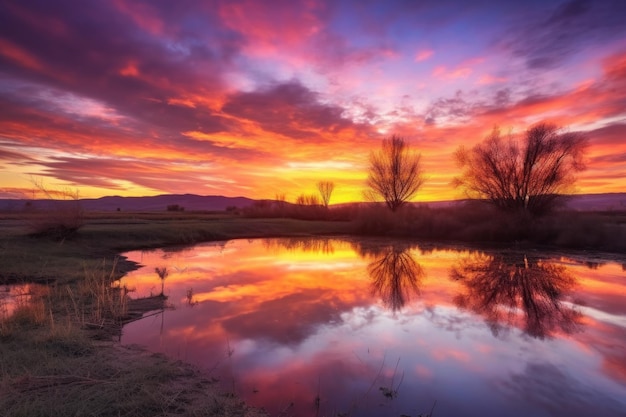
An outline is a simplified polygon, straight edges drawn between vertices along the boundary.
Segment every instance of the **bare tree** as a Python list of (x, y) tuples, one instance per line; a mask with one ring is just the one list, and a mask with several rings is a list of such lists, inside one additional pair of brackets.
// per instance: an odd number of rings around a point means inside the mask
[(383, 140), (381, 149), (370, 154), (369, 167), (369, 175), (367, 181), (369, 198), (375, 200), (382, 198), (390, 210), (395, 212), (400, 207), (415, 196), (424, 181), (420, 162), (421, 156), (413, 152), (403, 138), (394, 135), (390, 138)]
[(469, 150), (460, 147), (456, 154), (457, 163), (463, 170), (462, 175), (454, 180), (456, 187), (464, 187), (469, 196), (485, 199), (504, 210), (511, 211), (523, 211), (533, 214), (543, 214), (554, 208), (559, 196), (575, 182), (575, 173), (584, 169), (583, 159), (587, 143), (586, 137), (575, 133), (562, 133), (561, 129), (551, 124), (541, 123), (529, 128), (522, 138), (511, 136), (505, 139), (501, 135), (500, 130), (496, 127), (486, 139)]
[(331, 196), (334, 190), (335, 186), (334, 182), (330, 181), (321, 181), (317, 183), (317, 187), (319, 191), (324, 207), (328, 207)]

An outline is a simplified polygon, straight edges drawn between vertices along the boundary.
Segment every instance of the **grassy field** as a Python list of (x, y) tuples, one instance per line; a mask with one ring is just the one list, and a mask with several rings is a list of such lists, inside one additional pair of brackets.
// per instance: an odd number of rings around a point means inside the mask
[(0, 408), (3, 416), (48, 416), (71, 415), (114, 416), (196, 415), (201, 416), (255, 416), (263, 413), (247, 407), (231, 394), (220, 392), (217, 383), (188, 365), (135, 349), (117, 346), (113, 341), (124, 322), (140, 316), (143, 312), (163, 307), (167, 300), (161, 297), (130, 302), (125, 288), (119, 288), (113, 283), (136, 265), (119, 256), (121, 251), (189, 244), (204, 241), (240, 238), (359, 234), (499, 244), (547, 245), (552, 247), (601, 250), (622, 253), (626, 248), (626, 213), (562, 213), (533, 221), (497, 214), (470, 206), (460, 209), (411, 208), (394, 214), (376, 207), (350, 212), (350, 221), (318, 221), (276, 218), (248, 218), (225, 213), (164, 212), (134, 213), (125, 212), (85, 213), (79, 230), (70, 236), (44, 235), (32, 237), (32, 228), (42, 213), (0, 213), (0, 291), (7, 284), (21, 285), (24, 295), (8, 318), (3, 318), (0, 297)]

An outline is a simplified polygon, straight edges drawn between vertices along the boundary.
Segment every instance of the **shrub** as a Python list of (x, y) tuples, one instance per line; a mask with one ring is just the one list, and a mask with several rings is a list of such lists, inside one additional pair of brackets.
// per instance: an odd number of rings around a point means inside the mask
[(27, 202), (25, 206), (24, 215), (29, 236), (42, 237), (51, 237), (55, 239), (62, 240), (72, 237), (84, 224), (84, 212), (79, 198), (79, 194), (77, 190), (73, 191), (68, 189), (56, 190), (51, 190), (46, 187), (42, 180), (33, 179), (32, 181), (36, 188), (36, 191), (46, 197), (46, 200), (39, 200), (36, 205), (34, 202)]
[(186, 209), (178, 204), (170, 204), (172, 205), (167, 205), (167, 211), (172, 212), (180, 212), (185, 210)]
[(79, 201), (50, 201), (51, 207), (47, 209), (35, 209), (25, 214), (25, 221), (29, 236), (38, 237), (49, 237), (59, 240), (70, 238), (84, 225), (84, 211)]

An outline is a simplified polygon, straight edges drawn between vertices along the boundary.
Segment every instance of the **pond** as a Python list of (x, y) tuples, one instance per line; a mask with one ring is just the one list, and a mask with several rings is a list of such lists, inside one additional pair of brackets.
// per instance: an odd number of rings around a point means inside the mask
[(179, 250), (134, 251), (124, 255), (144, 266), (124, 277), (122, 283), (133, 289), (134, 298), (164, 292), (172, 306), (123, 327), (123, 344), (138, 344), (199, 366), (221, 381), (225, 390), (236, 393), (251, 405), (265, 408), (271, 415), (318, 416), (457, 416), (626, 416), (626, 267), (614, 261), (528, 251), (484, 251), (390, 240), (312, 239), (239, 240), (205, 244)]

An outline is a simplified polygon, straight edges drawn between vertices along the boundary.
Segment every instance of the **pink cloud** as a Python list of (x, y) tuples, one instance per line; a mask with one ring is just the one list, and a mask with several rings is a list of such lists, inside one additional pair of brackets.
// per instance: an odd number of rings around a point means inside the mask
[(281, 5), (251, 1), (244, 1), (239, 3), (227, 2), (220, 7), (219, 13), (225, 25), (230, 28), (245, 35), (248, 43), (248, 53), (265, 56), (279, 51), (285, 47), (294, 47), (304, 43), (321, 29), (322, 22), (320, 22), (315, 13), (317, 6), (312, 2), (302, 7), (297, 2), (283, 1)]
[(0, 38), (0, 54), (20, 65), (26, 68), (34, 70), (42, 70), (43, 66), (37, 57), (36, 57), (29, 52), (24, 49), (5, 39)]
[(115, 0), (113, 3), (116, 8), (122, 13), (128, 15), (134, 22), (137, 26), (153, 35), (160, 35), (164, 33), (164, 23), (148, 5), (135, 1)]
[(453, 70), (448, 70), (446, 66), (437, 66), (433, 71), (432, 75), (437, 78), (444, 79), (452, 79), (467, 78), (473, 72), (472, 68), (466, 67), (460, 67)]
[(422, 50), (417, 53), (414, 60), (417, 62), (420, 62), (425, 61), (432, 57), (435, 51), (428, 49), (425, 50)]
[(497, 77), (487, 74), (485, 75), (484, 75), (478, 80), (477, 84), (480, 85), (487, 85), (497, 83), (503, 83), (507, 81), (508, 79), (504, 77)]

